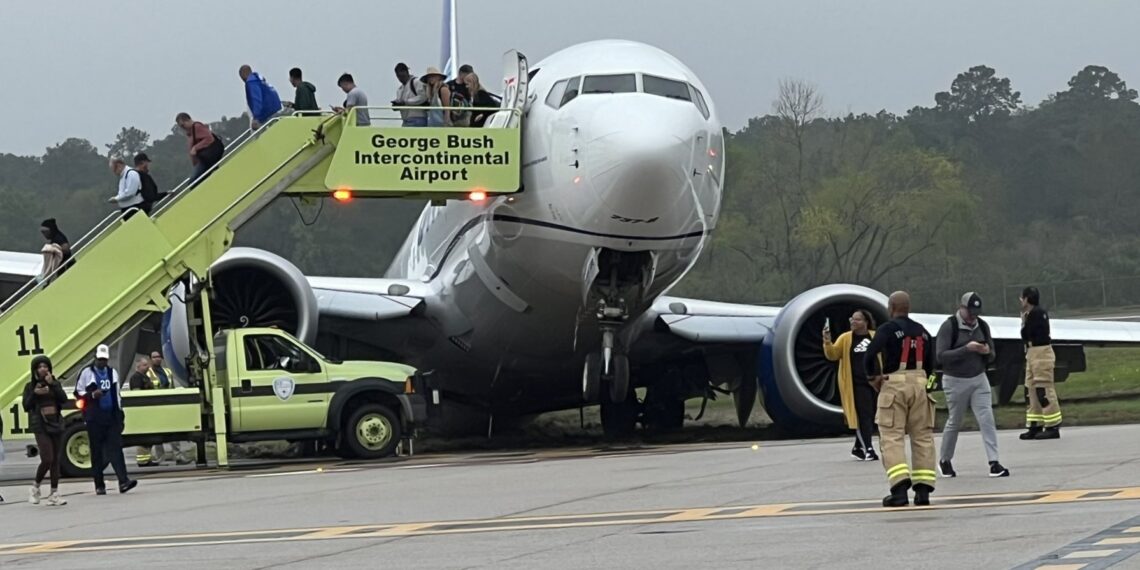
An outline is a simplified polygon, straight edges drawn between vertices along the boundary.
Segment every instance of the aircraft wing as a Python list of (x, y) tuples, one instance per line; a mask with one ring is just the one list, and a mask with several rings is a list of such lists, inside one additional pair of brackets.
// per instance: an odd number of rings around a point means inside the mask
[[(1055, 342), (1080, 344), (1088, 346), (1098, 346), (1140, 344), (1140, 323), (1102, 320), (1050, 319), (1050, 335)], [(1020, 340), (1021, 319), (1014, 317), (989, 317), (983, 315), (983, 319), (988, 323), (995, 340)], [(938, 330), (949, 315), (919, 314), (911, 314), (912, 318), (924, 326), (933, 336)]]
[(329, 277), (308, 277), (307, 279), (317, 299), (321, 316), (366, 321), (380, 321), (408, 316), (422, 306), (425, 298), (431, 295), (430, 286), (426, 283), (411, 280), (398, 279), (345, 278)]
[(727, 303), (664, 296), (657, 299), (650, 310), (656, 314), (657, 328), (663, 327), (676, 336), (695, 343), (759, 343), (772, 331), (771, 326), (782, 308), (768, 306)]
[(39, 273), (42, 266), (42, 256), (38, 254), (16, 252), (0, 251), (0, 282), (9, 283), (18, 283), (22, 284)]

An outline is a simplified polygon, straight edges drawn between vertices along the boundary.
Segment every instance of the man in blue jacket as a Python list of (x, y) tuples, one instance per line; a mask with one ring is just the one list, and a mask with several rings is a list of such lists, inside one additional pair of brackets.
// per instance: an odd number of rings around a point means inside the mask
[(276, 90), (263, 78), (259, 74), (255, 73), (249, 65), (242, 65), (239, 69), (239, 75), (244, 83), (246, 99), (251, 115), (251, 128), (256, 130), (282, 109), (282, 103)]
[(108, 345), (99, 345), (96, 350), (94, 364), (83, 369), (76, 384), (75, 393), (82, 409), (90, 443), (93, 477), (97, 495), (105, 495), (104, 469), (110, 462), (118, 479), (120, 493), (126, 493), (136, 486), (137, 482), (129, 478), (122, 450), (122, 436), (125, 418), (123, 411), (118, 372), (108, 365), (110, 354)]

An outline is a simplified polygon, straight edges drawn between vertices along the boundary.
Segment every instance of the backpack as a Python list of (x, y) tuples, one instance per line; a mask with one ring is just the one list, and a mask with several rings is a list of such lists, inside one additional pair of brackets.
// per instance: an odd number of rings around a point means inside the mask
[(464, 95), (453, 90), (451, 95), (450, 106), (451, 122), (456, 125), (466, 125), (470, 119), (471, 111), (470, 112), (471, 103)]
[(158, 191), (157, 185), (153, 178), (148, 173), (140, 171), (136, 169), (132, 169), (137, 173), (140, 179), (140, 188), (139, 192), (145, 204), (152, 204), (158, 201), (161, 197)]

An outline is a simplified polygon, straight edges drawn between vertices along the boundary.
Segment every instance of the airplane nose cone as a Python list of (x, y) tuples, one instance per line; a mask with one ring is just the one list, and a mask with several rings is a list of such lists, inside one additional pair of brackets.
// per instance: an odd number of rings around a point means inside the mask
[(685, 120), (676, 120), (674, 109), (661, 107), (643, 99), (615, 103), (598, 109), (590, 124), (586, 158), (591, 172), (591, 183), (612, 216), (642, 220), (661, 216), (677, 206), (679, 201), (689, 199), (691, 192), (689, 180), (693, 148), (693, 133)]

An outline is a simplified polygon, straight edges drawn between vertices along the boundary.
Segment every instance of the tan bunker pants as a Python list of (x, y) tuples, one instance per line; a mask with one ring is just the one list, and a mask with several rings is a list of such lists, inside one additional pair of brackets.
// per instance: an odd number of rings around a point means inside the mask
[(1026, 365), (1025, 386), (1027, 391), (1026, 398), (1027, 405), (1026, 422), (1027, 427), (1043, 426), (1052, 427), (1059, 425), (1062, 421), (1062, 416), (1054, 384), (1054, 373), (1056, 358), (1052, 346), (1037, 346), (1028, 348), (1026, 355)]
[[(907, 479), (916, 484), (924, 484), (934, 487), (936, 477), (935, 468), (936, 459), (933, 436), (933, 429), (935, 420), (934, 401), (926, 392), (926, 378), (920, 362), (918, 370), (901, 370), (890, 375), (883, 384), (878, 399), (875, 421), (879, 427), (882, 461), (891, 487)], [(913, 470), (908, 465), (905, 447), (905, 435), (909, 435)]]

